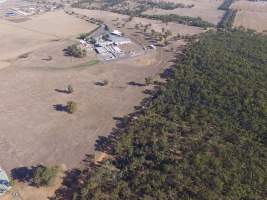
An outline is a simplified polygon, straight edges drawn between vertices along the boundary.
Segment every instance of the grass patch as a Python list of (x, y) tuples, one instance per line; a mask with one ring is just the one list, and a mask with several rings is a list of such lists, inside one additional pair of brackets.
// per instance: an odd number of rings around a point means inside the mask
[(75, 67), (88, 67), (98, 64), (100, 61), (96, 59), (92, 60), (91, 60), (87, 62), (77, 66)]

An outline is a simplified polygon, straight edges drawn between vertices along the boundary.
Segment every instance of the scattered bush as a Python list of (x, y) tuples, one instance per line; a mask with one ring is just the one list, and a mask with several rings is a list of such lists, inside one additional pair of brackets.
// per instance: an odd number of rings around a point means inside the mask
[(66, 55), (75, 57), (80, 58), (85, 57), (86, 55), (86, 51), (85, 49), (81, 49), (77, 44), (74, 44), (68, 47), (64, 50), (66, 54)]
[(32, 183), (38, 187), (43, 186), (51, 186), (49, 185), (53, 184), (55, 178), (58, 172), (58, 168), (56, 167), (38, 166), (35, 170), (33, 174)]
[(67, 92), (70, 94), (74, 92), (74, 90), (72, 86), (70, 85), (68, 85)]
[(20, 54), (19, 58), (22, 59), (28, 58), (29, 54), (30, 53), (25, 53), (21, 55)]
[(104, 80), (103, 82), (103, 86), (105, 86), (109, 84), (109, 81), (108, 80)]
[(151, 77), (147, 77), (146, 79), (145, 77), (145, 85), (147, 85), (147, 86), (151, 84), (152, 82), (152, 78)]
[(68, 101), (67, 104), (67, 109), (66, 107), (67, 112), (71, 114), (77, 111), (77, 103), (73, 101)]

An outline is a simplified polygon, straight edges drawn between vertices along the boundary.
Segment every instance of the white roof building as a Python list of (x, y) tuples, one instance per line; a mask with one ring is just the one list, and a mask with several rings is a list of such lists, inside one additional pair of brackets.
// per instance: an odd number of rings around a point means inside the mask
[(122, 36), (122, 33), (119, 31), (118, 30), (114, 30), (111, 34), (119, 36)]

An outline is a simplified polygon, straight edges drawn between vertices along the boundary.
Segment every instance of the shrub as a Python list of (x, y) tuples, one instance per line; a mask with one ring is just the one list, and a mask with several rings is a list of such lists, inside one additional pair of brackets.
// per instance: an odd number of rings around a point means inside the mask
[(105, 86), (109, 84), (109, 81), (108, 80), (104, 80), (103, 82), (103, 86)]
[(72, 86), (70, 85), (68, 85), (67, 92), (70, 94), (74, 92), (74, 90)]
[(71, 114), (77, 111), (77, 103), (72, 101), (68, 101), (70, 102), (67, 102), (67, 112)]
[(74, 44), (68, 47), (64, 50), (66, 54), (66, 55), (75, 57), (80, 58), (85, 57), (86, 55), (86, 51), (85, 49), (81, 49), (77, 44)]
[(32, 183), (38, 187), (43, 186), (48, 186), (52, 184), (53, 184), (55, 178), (58, 172), (58, 168), (56, 167), (38, 166), (35, 170), (33, 174)]
[(147, 85), (147, 86), (151, 84), (152, 82), (152, 78), (151, 77), (147, 77), (146, 79), (145, 77), (145, 85)]

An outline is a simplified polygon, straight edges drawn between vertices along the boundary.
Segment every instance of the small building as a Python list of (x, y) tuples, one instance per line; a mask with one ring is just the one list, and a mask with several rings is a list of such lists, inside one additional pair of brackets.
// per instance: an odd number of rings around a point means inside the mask
[(11, 189), (10, 183), (8, 177), (6, 173), (3, 169), (0, 168), (0, 196), (2, 196), (10, 189)]
[(120, 31), (116, 30), (115, 30), (112, 32), (110, 33), (117, 36), (120, 36), (121, 38), (122, 34)]
[(115, 35), (110, 34), (108, 38), (108, 40), (112, 42), (116, 45), (128, 44), (131, 43), (131, 40), (128, 38), (115, 36)]

